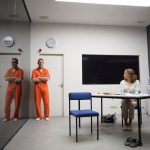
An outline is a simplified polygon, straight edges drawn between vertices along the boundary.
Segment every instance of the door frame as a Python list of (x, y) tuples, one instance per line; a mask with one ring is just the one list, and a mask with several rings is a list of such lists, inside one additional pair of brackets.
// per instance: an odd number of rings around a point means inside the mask
[(64, 54), (56, 54), (44, 53), (40, 53), (39, 56), (61, 56), (62, 58), (62, 80), (63, 84), (62, 93), (62, 98), (63, 104), (62, 111), (62, 115), (64, 118), (64, 106), (65, 108), (64, 103), (65, 105), (64, 98)]

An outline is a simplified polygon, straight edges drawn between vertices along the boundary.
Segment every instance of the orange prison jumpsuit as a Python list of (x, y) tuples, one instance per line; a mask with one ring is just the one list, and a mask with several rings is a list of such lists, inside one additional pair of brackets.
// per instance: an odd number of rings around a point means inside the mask
[[(48, 86), (47, 81), (45, 82), (40, 82), (34, 83), (34, 93), (35, 97), (36, 109), (37, 116), (38, 118), (42, 118), (41, 105), (41, 98), (43, 99), (44, 107), (44, 115), (45, 119), (47, 117), (49, 117), (49, 97)], [(34, 69), (32, 75), (32, 79), (39, 77), (50, 77), (49, 73), (47, 69), (43, 68), (41, 72), (38, 68), (36, 69)]]
[[(8, 121), (10, 119), (10, 115), (11, 105), (12, 100), (14, 97), (15, 107), (14, 118), (18, 118), (19, 116), (19, 111), (21, 99), (22, 93), (22, 82), (17, 83), (15, 82), (8, 82), (7, 91), (6, 90), (5, 106), (5, 117)], [(5, 77), (17, 77), (22, 79), (23, 81), (23, 70), (18, 67), (14, 72), (13, 69), (9, 69), (6, 74)]]

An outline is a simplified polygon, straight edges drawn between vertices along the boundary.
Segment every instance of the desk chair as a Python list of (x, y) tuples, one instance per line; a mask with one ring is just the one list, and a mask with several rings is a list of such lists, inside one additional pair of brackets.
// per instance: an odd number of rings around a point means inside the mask
[[(81, 126), (81, 120), (79, 120), (83, 117), (90, 117), (91, 119), (91, 135), (93, 131), (92, 128), (92, 117), (97, 117), (97, 140), (99, 140), (99, 113), (95, 111), (92, 110), (92, 100), (91, 93), (87, 92), (81, 92), (79, 93), (69, 93), (69, 134), (71, 137), (71, 116), (77, 117), (76, 118), (76, 142), (78, 142), (78, 119), (79, 121), (79, 129)], [(80, 101), (82, 100), (89, 100), (90, 102), (90, 109), (85, 109), (81, 110), (80, 107)], [(71, 101), (73, 100), (77, 100), (78, 102), (78, 110), (71, 110)]]

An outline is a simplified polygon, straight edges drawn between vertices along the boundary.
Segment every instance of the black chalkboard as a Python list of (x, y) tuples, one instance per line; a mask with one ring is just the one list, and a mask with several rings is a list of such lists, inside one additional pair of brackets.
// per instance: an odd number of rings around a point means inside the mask
[(134, 70), (138, 77), (138, 79), (140, 79), (139, 66), (139, 56), (120, 55), (82, 55), (82, 83), (85, 84), (120, 84), (120, 82), (123, 78), (124, 69), (128, 68), (132, 68)]

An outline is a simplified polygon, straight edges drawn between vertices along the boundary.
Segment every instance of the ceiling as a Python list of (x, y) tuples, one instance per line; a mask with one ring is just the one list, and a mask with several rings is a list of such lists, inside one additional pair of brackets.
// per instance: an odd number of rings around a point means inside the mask
[(0, 0), (0, 21), (6, 21), (15, 22), (13, 21), (20, 22), (29, 22), (29, 19), (27, 13), (25, 9), (24, 4), (22, 0)]
[(111, 25), (132, 26), (146, 26), (150, 24), (150, 8), (148, 7), (143, 7), (125, 6), (121, 6), (103, 5), (74, 3), (56, 2), (53, 0), (25, 0), (26, 5), (30, 15), (32, 22), (39, 22), (60, 23), (65, 23), (86, 24), (107, 25)]

